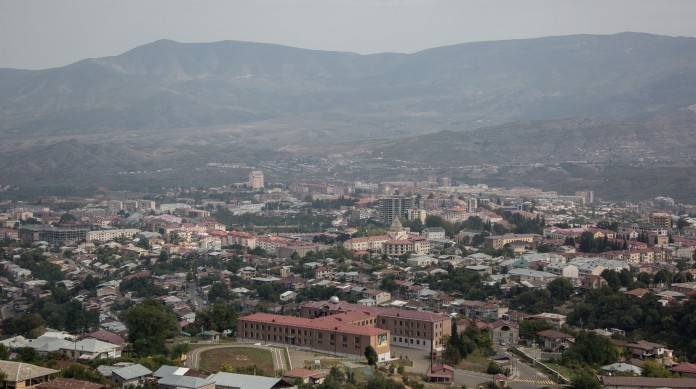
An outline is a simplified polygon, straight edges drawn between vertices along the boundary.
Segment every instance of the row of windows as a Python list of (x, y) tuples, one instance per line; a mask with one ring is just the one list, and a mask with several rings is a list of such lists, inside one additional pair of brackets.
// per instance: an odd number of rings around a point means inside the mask
[[(401, 326), (420, 328), (427, 328), (427, 324), (418, 322), (410, 321), (412, 322), (400, 320), (393, 320), (393, 325), (396, 326), (398, 325)], [(382, 324), (386, 326), (386, 320), (382, 318)], [(435, 328), (438, 328), (436, 322)], [(441, 322), (440, 324), (440, 329), (441, 327)]]
[[(256, 333), (252, 332), (244, 331), (244, 337), (253, 339), (262, 340), (275, 341), (273, 342), (291, 343), (299, 345), (307, 345), (311, 346), (312, 344), (311, 339), (306, 339), (300, 338), (296, 340), (296, 343), (291, 341), (288, 337), (279, 336), (275, 335), (268, 335), (268, 338), (266, 340), (263, 333)], [(354, 349), (361, 349), (360, 341), (360, 337), (355, 337)], [(348, 344), (344, 342), (341, 346), (344, 348), (348, 348)], [(335, 346), (335, 342), (331, 341), (333, 342), (329, 342), (329, 346)], [(322, 345), (323, 341), (318, 339), (317, 344)]]
[[(244, 337), (249, 337), (250, 333), (252, 338), (260, 339), (264, 339), (264, 333), (252, 332), (244, 331)], [(268, 334), (268, 340), (277, 340), (279, 341), (283, 339), (283, 336), (278, 336), (274, 334)], [(323, 333), (317, 331), (316, 338), (320, 340), (317, 342), (321, 345), (323, 337)], [(347, 335), (341, 335), (341, 341), (347, 344), (349, 336)], [(354, 344), (360, 344), (361, 340), (361, 336), (354, 336)], [(335, 341), (335, 334), (329, 334), (329, 341)], [(298, 342), (302, 342), (303, 338), (298, 338)], [(304, 331), (305, 335), (307, 335), (307, 331)], [(308, 339), (304, 339), (305, 343), (306, 343)], [(301, 332), (297, 330), (298, 334)], [(289, 339), (286, 336), (285, 339)], [(312, 334), (310, 331), (310, 335)]]
[[(418, 345), (426, 345), (428, 341), (424, 340), (422, 341), (419, 339), (415, 339), (415, 343), (413, 339), (398, 337), (393, 337), (393, 342), (404, 343), (408, 343)], [(440, 341), (436, 342), (439, 343), (439, 342)]]

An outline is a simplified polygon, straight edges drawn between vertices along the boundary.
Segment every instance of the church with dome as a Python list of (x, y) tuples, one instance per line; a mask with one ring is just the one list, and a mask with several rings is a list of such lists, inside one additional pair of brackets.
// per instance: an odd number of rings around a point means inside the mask
[(398, 256), (410, 253), (420, 255), (428, 254), (430, 251), (430, 243), (427, 239), (417, 235), (411, 234), (409, 230), (405, 229), (398, 218), (395, 218), (386, 233), (386, 235), (363, 237), (350, 239), (344, 242), (344, 249), (356, 252), (361, 251), (374, 252), (378, 252), (392, 256)]

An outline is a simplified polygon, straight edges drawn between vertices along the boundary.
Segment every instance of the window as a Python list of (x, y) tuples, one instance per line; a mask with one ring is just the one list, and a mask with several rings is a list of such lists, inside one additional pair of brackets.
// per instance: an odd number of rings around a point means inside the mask
[(347, 342), (348, 336), (346, 335), (342, 335), (342, 342)]
[(359, 336), (355, 336), (354, 341), (355, 344), (360, 343), (360, 338)]
[(335, 334), (331, 333), (330, 335), (330, 339), (331, 341), (335, 340)]

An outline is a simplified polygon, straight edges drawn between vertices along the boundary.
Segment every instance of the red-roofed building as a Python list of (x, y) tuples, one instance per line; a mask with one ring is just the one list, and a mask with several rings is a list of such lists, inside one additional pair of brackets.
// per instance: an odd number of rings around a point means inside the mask
[(575, 341), (573, 336), (558, 331), (552, 330), (547, 330), (536, 333), (537, 334), (544, 349), (546, 349), (554, 351), (563, 350), (569, 347), (571, 343)]
[(295, 368), (283, 373), (282, 378), (287, 381), (296, 384), (305, 384), (318, 385), (323, 383), (324, 379), (324, 374), (318, 371), (314, 371), (302, 368)]
[(389, 331), (372, 326), (352, 324), (351, 320), (357, 317), (346, 317), (349, 322), (331, 318), (312, 319), (261, 313), (243, 317), (238, 320), (238, 342), (266, 342), (284, 344), (350, 357), (362, 357), (366, 346), (372, 346), (377, 353), (380, 361), (387, 360), (390, 356)]
[(324, 317), (349, 312), (362, 312), (370, 315), (375, 318), (374, 326), (390, 331), (391, 343), (399, 346), (430, 351), (431, 349), (439, 350), (443, 348), (442, 339), (443, 335), (451, 335), (451, 317), (433, 313), (401, 309), (373, 306), (369, 307), (336, 300), (329, 301), (309, 302), (302, 305), (301, 312), (302, 317), (309, 318)]
[(687, 363), (683, 363), (668, 369), (673, 373), (681, 375), (679, 376), (696, 378), (696, 364)]
[(124, 339), (120, 336), (114, 333), (104, 330), (98, 330), (93, 332), (86, 334), (80, 337), (80, 339), (94, 339), (124, 347), (126, 343)]
[(454, 367), (444, 364), (439, 364), (437, 365), (432, 365), (426, 375), (428, 382), (445, 383), (452, 383), (454, 376)]

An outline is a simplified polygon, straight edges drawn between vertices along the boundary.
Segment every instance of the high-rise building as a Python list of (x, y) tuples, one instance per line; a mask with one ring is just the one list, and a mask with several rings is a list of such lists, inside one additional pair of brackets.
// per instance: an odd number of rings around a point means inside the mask
[(661, 227), (667, 229), (671, 229), (672, 225), (672, 220), (670, 214), (665, 212), (651, 212), (649, 216), (649, 223), (652, 225)]
[(378, 206), (379, 216), (381, 221), (389, 226), (393, 222), (394, 218), (405, 216), (408, 210), (413, 209), (413, 202), (410, 197), (398, 196), (387, 196), (379, 199)]
[(478, 207), (478, 199), (475, 197), (469, 197), (467, 200), (467, 210), (469, 213), (476, 212), (476, 211)]
[(581, 197), (583, 200), (584, 204), (582, 205), (587, 206), (588, 206), (593, 203), (594, 203), (594, 192), (591, 190), (585, 190), (583, 191), (577, 191), (576, 190), (575, 195)]
[(256, 190), (257, 189), (262, 189), (264, 186), (264, 177), (262, 171), (251, 171), (249, 175), (249, 179), (248, 186), (252, 189)]

